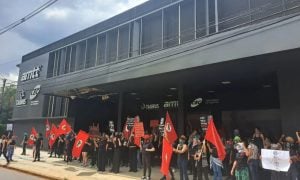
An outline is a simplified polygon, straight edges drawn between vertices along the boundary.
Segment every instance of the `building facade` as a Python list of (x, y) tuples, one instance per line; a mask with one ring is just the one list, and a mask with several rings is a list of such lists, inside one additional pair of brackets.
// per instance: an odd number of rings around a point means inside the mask
[(148, 130), (150, 120), (159, 119), (165, 116), (166, 111), (169, 111), (179, 133), (186, 133), (200, 125), (200, 117), (207, 114), (213, 114), (218, 127), (225, 129), (225, 134), (230, 135), (233, 128), (244, 129), (246, 135), (251, 134), (254, 127), (258, 126), (271, 136), (277, 136), (281, 133), (294, 133), (299, 126), (297, 119), (300, 114), (299, 57), (300, 38), (298, 34), (300, 27), (300, 0), (150, 0), (145, 3), (100, 23), (23, 56), (20, 65), (17, 99), (12, 120), (15, 132), (20, 138), (24, 131), (30, 131), (32, 126), (43, 132), (46, 118), (57, 125), (62, 118), (67, 118), (75, 130), (86, 129), (93, 123), (99, 123), (102, 131), (107, 131), (109, 121), (114, 121), (117, 131), (121, 131), (127, 117), (139, 115)]

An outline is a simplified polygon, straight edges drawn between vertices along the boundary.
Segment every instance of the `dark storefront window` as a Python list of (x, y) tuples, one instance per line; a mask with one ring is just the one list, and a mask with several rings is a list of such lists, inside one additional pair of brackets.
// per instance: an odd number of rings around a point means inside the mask
[(46, 117), (56, 117), (67, 116), (68, 112), (68, 108), (69, 100), (68, 98), (53, 96), (46, 95), (45, 98), (45, 102), (43, 108), (43, 116)]
[(81, 42), (80, 42), (76, 45), (76, 49), (75, 62), (76, 62), (75, 67), (76, 70), (80, 70), (84, 68), (85, 61), (86, 45), (86, 40), (85, 40)]
[(160, 11), (157, 12), (143, 18), (142, 21), (142, 46), (141, 48), (142, 54), (158, 50), (162, 48), (162, 12)]
[(164, 48), (167, 48), (178, 45), (179, 43), (179, 10), (178, 5), (175, 5), (164, 10), (163, 15), (164, 19), (163, 23), (164, 25), (163, 29), (164, 35), (164, 43), (163, 41)]
[(97, 65), (100, 65), (105, 63), (106, 59), (105, 53), (106, 51), (106, 34), (102, 34), (98, 36), (98, 42), (97, 57)]
[(250, 4), (249, 0), (218, 0), (218, 5), (219, 25), (219, 30), (221, 31), (230, 28), (236, 27), (246, 23), (249, 22), (250, 18), (249, 13)]
[(116, 61), (117, 57), (117, 50), (118, 46), (117, 48), (118, 35), (118, 31), (119, 30), (115, 29), (110, 31), (107, 33), (107, 45), (106, 47), (107, 61), (106, 61), (107, 63)]
[(140, 53), (140, 48), (141, 32), (141, 19), (140, 19), (131, 23), (130, 32), (130, 57), (134, 57), (139, 55)]
[(118, 60), (127, 59), (129, 56), (129, 24), (128, 24), (126, 25), (125, 25), (119, 28), (119, 39), (118, 44), (119, 42), (118, 51)]
[(194, 0), (187, 0), (180, 4), (180, 21), (181, 43), (183, 43), (195, 39), (195, 4)]
[(95, 66), (96, 58), (97, 42), (97, 37), (94, 37), (87, 40), (87, 50), (86, 57), (85, 68), (87, 68)]
[(205, 0), (196, 0), (196, 32), (197, 38), (204, 37), (202, 36), (208, 35), (208, 31), (206, 23), (207, 16), (206, 13), (206, 7), (207, 5)]

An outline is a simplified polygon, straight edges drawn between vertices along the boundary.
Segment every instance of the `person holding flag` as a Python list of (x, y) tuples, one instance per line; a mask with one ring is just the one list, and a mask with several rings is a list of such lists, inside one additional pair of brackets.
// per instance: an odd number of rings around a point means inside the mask
[(214, 124), (213, 118), (214, 117), (210, 116), (209, 117), (208, 125), (206, 133), (205, 138), (209, 143), (207, 143), (210, 154), (210, 165), (213, 170), (214, 176), (213, 175), (213, 180), (222, 180), (222, 173), (221, 169), (223, 166), (222, 162), (225, 158), (226, 155), (225, 148), (219, 135)]
[[(144, 140), (141, 146), (142, 154), (143, 172), (142, 180), (145, 179), (150, 180), (151, 178), (151, 153), (155, 151), (155, 149), (151, 141), (151, 136), (147, 134), (146, 136), (145, 134), (143, 138)], [(148, 175), (146, 178), (146, 172), (148, 169)]]
[(180, 135), (178, 146), (177, 144), (177, 148), (173, 148), (173, 152), (179, 155), (177, 157), (177, 162), (180, 172), (180, 180), (188, 180), (187, 166), (188, 162), (188, 145), (186, 143), (187, 138), (183, 135), (181, 137)]

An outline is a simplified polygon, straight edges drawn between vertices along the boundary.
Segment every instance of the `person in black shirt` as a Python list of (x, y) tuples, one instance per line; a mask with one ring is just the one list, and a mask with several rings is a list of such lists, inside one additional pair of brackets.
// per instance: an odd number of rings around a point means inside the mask
[[(155, 149), (151, 141), (151, 136), (149, 135), (145, 135), (144, 137), (144, 141), (141, 146), (142, 154), (143, 170), (143, 175), (142, 179), (146, 179), (148, 180), (151, 179), (151, 153), (155, 151)], [(146, 172), (148, 168), (148, 173), (147, 179), (146, 177)]]
[(137, 147), (134, 143), (134, 138), (132, 135), (129, 139), (128, 145), (129, 151), (129, 172), (137, 172)]
[(186, 143), (186, 138), (183, 134), (179, 139), (179, 145), (178, 143), (177, 148), (173, 148), (174, 153), (178, 154), (177, 161), (180, 172), (180, 180), (188, 180), (187, 168), (188, 158), (188, 145)]
[(13, 153), (14, 155), (14, 150), (16, 147), (16, 145), (15, 136), (12, 136), (9, 140), (8, 142), (7, 155), (10, 161), (14, 161), (12, 159)]
[(116, 135), (116, 137), (114, 137), (113, 141), (114, 147), (113, 158), (113, 162), (111, 172), (118, 173), (119, 173), (120, 165), (120, 147), (122, 146), (120, 138), (121, 138), (120, 135)]
[(23, 148), (21, 155), (26, 155), (26, 150), (28, 139), (28, 135), (25, 131), (23, 139), (21, 145), (22, 143), (22, 150)]
[(40, 151), (43, 145), (43, 138), (41, 133), (39, 133), (37, 137), (35, 139), (35, 144), (36, 148), (35, 153), (35, 157), (33, 161), (34, 163), (37, 159), (37, 161), (40, 161)]
[(101, 136), (97, 141), (98, 143), (96, 145), (98, 149), (98, 164), (97, 162), (98, 167), (98, 171), (102, 171), (103, 172), (105, 171), (106, 159), (106, 155), (107, 155), (106, 153), (107, 141), (105, 136)]

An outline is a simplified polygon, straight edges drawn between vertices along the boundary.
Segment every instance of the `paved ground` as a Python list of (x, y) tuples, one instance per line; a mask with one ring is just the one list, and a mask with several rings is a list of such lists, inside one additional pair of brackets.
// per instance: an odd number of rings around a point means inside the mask
[(19, 179), (26, 180), (46, 180), (46, 179), (30, 175), (23, 173), (13, 170), (6, 169), (4, 168), (0, 168), (0, 179), (3, 180), (21, 180)]
[[(41, 162), (32, 162), (32, 153), (31, 149), (27, 149), (27, 155), (25, 156), (20, 155), (21, 153), (21, 148), (17, 148), (13, 157), (14, 161), (10, 163), (7, 167), (8, 168), (43, 177), (47, 177), (52, 179), (67, 180), (65, 179), (72, 180), (87, 180), (85, 179), (94, 180), (94, 179), (109, 180), (115, 179), (122, 180), (129, 180), (140, 179), (142, 175), (142, 169), (135, 173), (133, 172), (128, 172), (128, 167), (121, 167), (119, 174), (108, 173), (109, 168), (105, 169), (108, 171), (99, 174), (95, 168), (82, 167), (78, 161), (73, 162), (68, 164), (61, 159), (55, 158), (49, 158), (48, 152), (42, 151), (41, 154)], [(159, 167), (153, 167), (152, 170), (152, 180), (159, 180), (162, 176), (159, 170)], [(0, 166), (5, 166), (6, 162), (2, 156), (0, 159)], [(179, 172), (175, 172), (175, 177), (179, 177)], [(193, 178), (190, 176), (191, 180)], [(3, 179), (0, 177), (1, 180)]]

